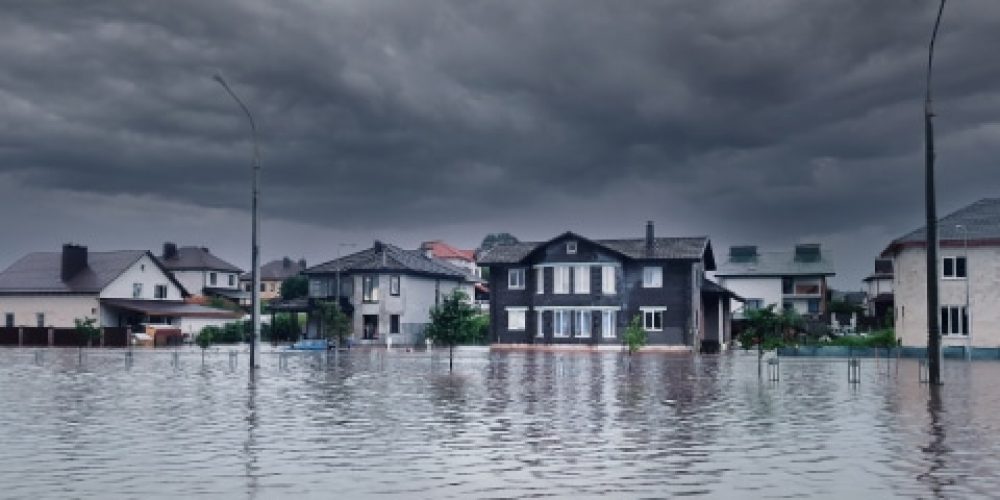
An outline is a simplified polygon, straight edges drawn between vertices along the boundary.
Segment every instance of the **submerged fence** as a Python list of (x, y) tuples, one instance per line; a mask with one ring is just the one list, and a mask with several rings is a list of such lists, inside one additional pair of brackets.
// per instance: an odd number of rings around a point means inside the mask
[[(912, 358), (926, 358), (926, 348), (916, 347), (882, 348), (831, 346), (802, 346), (798, 347), (782, 347), (777, 349), (777, 355), (791, 357), (875, 357), (884, 358), (891, 357)], [(1000, 348), (987, 348), (973, 347), (971, 351), (971, 360), (1000, 360)], [(942, 349), (943, 357), (947, 359), (967, 359), (968, 348), (964, 346), (949, 346)]]

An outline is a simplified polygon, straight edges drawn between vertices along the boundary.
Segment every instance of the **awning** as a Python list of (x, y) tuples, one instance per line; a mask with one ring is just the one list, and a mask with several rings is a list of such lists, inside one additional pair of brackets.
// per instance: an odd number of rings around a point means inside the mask
[(234, 300), (247, 300), (251, 299), (251, 293), (238, 289), (205, 287), (204, 292), (208, 295), (215, 295)]
[(238, 319), (242, 316), (242, 312), (236, 312), (177, 301), (143, 300), (131, 299), (101, 299), (102, 304), (108, 306), (140, 313), (151, 316), (190, 317)]

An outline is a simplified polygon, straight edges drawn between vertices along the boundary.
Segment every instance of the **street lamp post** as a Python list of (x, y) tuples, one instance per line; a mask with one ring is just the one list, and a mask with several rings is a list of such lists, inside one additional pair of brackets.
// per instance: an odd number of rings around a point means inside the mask
[(251, 295), (252, 301), (252, 312), (253, 334), (250, 341), (250, 370), (251, 378), (257, 367), (255, 363), (255, 355), (256, 347), (259, 342), (260, 332), (260, 298), (259, 294), (260, 282), (259, 257), (259, 224), (258, 209), (259, 187), (260, 158), (257, 131), (253, 117), (249, 109), (238, 97), (221, 75), (217, 73), (213, 77), (236, 102), (247, 116), (250, 124), (253, 144), (252, 187), (252, 285)]
[(941, 385), (941, 338), (939, 321), (938, 272), (938, 237), (934, 177), (934, 163), (935, 157), (933, 140), (931, 78), (934, 46), (944, 6), (946, 0), (941, 0), (929, 45), (924, 113), (925, 135), (925, 200), (926, 222), (926, 262), (928, 339), (927, 343), (928, 373), (928, 381), (930, 385)]
[(971, 304), (970, 296), (971, 274), (970, 269), (968, 228), (964, 225), (958, 224), (955, 228), (963, 231), (965, 270), (965, 306), (964, 317), (966, 324), (967, 345), (966, 354), (966, 360), (971, 361), (972, 357), (971, 353), (972, 345), (972, 327)]

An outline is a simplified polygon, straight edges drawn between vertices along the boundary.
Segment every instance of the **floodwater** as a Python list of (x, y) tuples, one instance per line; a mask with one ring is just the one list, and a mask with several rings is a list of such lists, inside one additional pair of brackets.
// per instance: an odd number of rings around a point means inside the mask
[(736, 352), (713, 356), (642, 353), (629, 362), (620, 353), (458, 351), (453, 375), (448, 373), (446, 353), (359, 351), (336, 355), (297, 353), (281, 361), (277, 352), (261, 354), (261, 371), (249, 385), (245, 352), (232, 370), (227, 349), (209, 353), (203, 366), (198, 350), (183, 348), (175, 361), (171, 351), (136, 351), (130, 367), (122, 350), (90, 350), (82, 366), (75, 349), (0, 349), (0, 498), (409, 498), (657, 498), (683, 496), (714, 498), (979, 498), (1000, 496), (1000, 363), (947, 361), (944, 368), (945, 386), (934, 392), (919, 382), (917, 361), (862, 360), (860, 384), (848, 384), (846, 359), (781, 359), (779, 382), (758, 379), (756, 355)]

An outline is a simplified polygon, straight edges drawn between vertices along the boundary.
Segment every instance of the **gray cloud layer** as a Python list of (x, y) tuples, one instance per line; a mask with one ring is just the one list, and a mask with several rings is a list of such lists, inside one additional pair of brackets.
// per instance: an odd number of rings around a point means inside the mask
[[(70, 233), (96, 246), (124, 230), (151, 247), (169, 226), (173, 238), (229, 248), (246, 207), (249, 152), (246, 124), (210, 75), (220, 70), (255, 112), (262, 132), (266, 215), (274, 226), (294, 221), (303, 227), (270, 251), (331, 257), (324, 230), (360, 239), (375, 234), (407, 243), (443, 235), (473, 245), (488, 231), (505, 229), (529, 237), (545, 237), (572, 228), (596, 236), (639, 235), (644, 218), (656, 219), (662, 232), (710, 234), (718, 246), (746, 242), (777, 246), (804, 239), (824, 241), (837, 252), (845, 287), (853, 288), (886, 240), (919, 225), (922, 199), (921, 110), (926, 47), (936, 2), (907, 0), (877, 2), (832, 0), (689, 1), (416, 1), (265, 2), (225, 1), (20, 3), (6, 6), (0, 25), (0, 176), (9, 192), (36, 192), (37, 216), (0, 216), (0, 222), (27, 236), (0, 253), (5, 264), (26, 249), (51, 244), (59, 235), (34, 236), (78, 196), (111, 207), (91, 232)], [(993, 53), (1000, 44), (1000, 4), (990, 0), (968, 0), (948, 5), (938, 51), (936, 84), (943, 210), (998, 192), (1000, 177), (993, 172), (1000, 147), (1000, 70)], [(155, 204), (215, 210), (228, 235), (183, 230), (185, 210), (158, 211), (148, 225), (125, 213)], [(8, 215), (24, 209), (9, 196), (0, 198), (0, 209)]]

